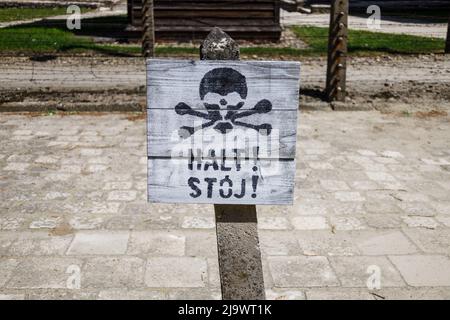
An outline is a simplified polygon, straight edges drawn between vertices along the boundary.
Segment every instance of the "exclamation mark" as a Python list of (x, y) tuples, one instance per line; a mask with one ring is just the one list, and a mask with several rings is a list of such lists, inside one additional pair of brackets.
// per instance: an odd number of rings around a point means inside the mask
[[(254, 192), (251, 196), (253, 197), (251, 198), (256, 198), (257, 195), (256, 194), (257, 185), (259, 177), (258, 175), (253, 175), (252, 178), (252, 184), (253, 192)], [(254, 166), (253, 169), (254, 172), (258, 171), (258, 167), (256, 166)]]

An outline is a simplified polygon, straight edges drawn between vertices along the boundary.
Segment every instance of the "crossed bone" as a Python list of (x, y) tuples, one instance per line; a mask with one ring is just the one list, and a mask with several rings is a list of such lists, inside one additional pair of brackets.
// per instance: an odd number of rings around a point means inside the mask
[[(255, 114), (261, 114), (270, 112), (272, 109), (272, 105), (270, 101), (264, 99), (260, 101), (251, 109), (238, 112), (238, 108), (242, 107), (243, 103), (242, 102), (234, 109), (229, 110), (223, 119), (226, 120), (230, 120), (232, 124), (249, 128), (253, 129), (257, 131), (263, 130), (261, 134), (270, 135), (272, 127), (270, 124), (266, 123), (258, 125), (254, 125), (236, 120), (242, 118)], [(206, 113), (200, 112), (193, 109), (184, 102), (180, 102), (175, 108), (176, 113), (180, 115), (190, 115), (199, 117), (210, 121), (194, 127), (188, 126), (182, 126), (180, 129), (180, 135), (185, 138), (193, 134), (197, 131), (214, 125), (218, 121), (223, 120), (218, 105), (210, 105)], [(225, 125), (215, 129), (225, 134), (227, 129), (232, 129), (232, 125)]]

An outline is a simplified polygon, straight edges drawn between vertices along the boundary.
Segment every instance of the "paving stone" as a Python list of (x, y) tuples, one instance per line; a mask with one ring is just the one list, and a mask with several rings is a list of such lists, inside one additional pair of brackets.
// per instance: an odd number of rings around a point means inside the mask
[(220, 288), (221, 285), (220, 280), (219, 263), (217, 258), (209, 258), (207, 259), (208, 271), (207, 269), (208, 275), (208, 286), (211, 288)]
[(302, 254), (309, 256), (348, 256), (359, 255), (360, 251), (351, 233), (347, 231), (337, 231), (334, 233), (330, 231), (298, 231), (296, 235)]
[(429, 197), (426, 195), (421, 193), (405, 192), (397, 192), (396, 194), (395, 192), (395, 197), (399, 199), (404, 202), (427, 202), (429, 201)]
[(287, 290), (277, 289), (271, 290), (273, 289), (269, 289), (265, 291), (267, 300), (305, 300), (306, 298), (304, 291), (298, 290), (300, 289), (294, 290)]
[(215, 222), (214, 217), (190, 216), (188, 216), (183, 218), (182, 228), (191, 229), (203, 229), (214, 228), (215, 226)]
[(322, 188), (328, 191), (334, 191), (345, 190), (349, 190), (349, 186), (344, 182), (346, 181), (332, 180), (320, 180), (320, 185), (321, 183)]
[(372, 228), (381, 229), (391, 229), (393, 228), (398, 229), (402, 226), (403, 222), (403, 220), (396, 214), (371, 214), (364, 217), (364, 219), (368, 227)]
[(46, 195), (44, 196), (44, 200), (64, 200), (71, 196), (69, 195), (71, 194), (65, 193), (54, 191), (53, 191), (46, 193)]
[(438, 223), (434, 219), (430, 217), (410, 216), (403, 216), (402, 218), (405, 224), (409, 227), (420, 227), (430, 229), (435, 229), (438, 225)]
[(71, 273), (67, 272), (70, 266), (76, 266), (81, 268), (82, 264), (82, 260), (70, 258), (44, 257), (40, 258), (34, 257), (28, 257), (30, 258), (23, 259), (17, 266), (11, 278), (5, 287), (10, 288), (35, 289), (37, 288), (62, 289), (67, 289), (67, 284)]
[(32, 229), (51, 229), (56, 228), (61, 221), (62, 221), (61, 217), (43, 217), (43, 218), (31, 222), (29, 228)]
[(58, 236), (53, 236), (46, 232), (20, 232), (17, 236), (15, 241), (11, 244), (8, 251), (8, 255), (13, 256), (25, 256), (32, 255), (30, 256), (45, 255), (64, 255), (64, 254), (72, 240), (72, 235)]
[(290, 229), (291, 227), (289, 220), (285, 217), (271, 217), (259, 216), (258, 219), (258, 228), (260, 229), (283, 230)]
[(57, 157), (53, 156), (39, 156), (35, 161), (36, 163), (49, 164), (54, 164), (58, 162), (60, 160)]
[(171, 300), (221, 300), (222, 296), (220, 290), (215, 288), (211, 289), (201, 288), (202, 289), (197, 288), (179, 289), (170, 289), (166, 289), (168, 295), (168, 299)]
[(330, 210), (325, 204), (317, 203), (317, 200), (316, 203), (302, 203), (302, 202), (295, 204), (294, 211), (296, 214), (301, 215), (321, 215), (325, 216), (325, 215), (329, 214)]
[(391, 230), (393, 231), (355, 231), (353, 235), (356, 237), (357, 244), (363, 255), (377, 255), (400, 254), (411, 254), (417, 252), (416, 247), (399, 231)]
[(24, 171), (31, 165), (28, 163), (21, 163), (9, 162), (3, 169), (3, 170), (8, 171)]
[(352, 215), (359, 216), (366, 214), (366, 210), (361, 202), (342, 202), (338, 201), (340, 202), (333, 203), (333, 214), (341, 216), (342, 215), (348, 216)]
[(76, 216), (69, 220), (70, 227), (77, 230), (81, 230), (86, 229), (86, 230), (93, 229), (100, 229), (104, 222), (104, 218), (102, 217), (92, 217), (80, 216)]
[(144, 280), (145, 260), (135, 257), (122, 256), (120, 257), (97, 257), (88, 259), (82, 269), (82, 288), (88, 288), (137, 288), (144, 287)]
[(370, 280), (370, 277), (377, 276), (371, 268), (378, 268), (375, 270), (379, 270), (380, 280), (380, 288), (385, 287), (396, 287), (405, 286), (405, 284), (398, 272), (386, 257), (375, 257), (360, 256), (356, 257), (330, 257), (330, 261), (343, 287), (367, 287), (369, 290), (373, 284)]
[[(108, 169), (109, 169), (109, 167), (105, 165), (99, 164), (93, 164), (88, 166), (87, 167), (87, 171), (91, 173), (96, 173), (104, 171)], [(113, 200), (118, 200), (116, 199), (110, 199)], [(135, 198), (131, 199), (132, 200)]]
[(366, 171), (366, 174), (369, 178), (370, 179), (374, 181), (395, 181), (395, 178), (391, 175), (385, 172), (381, 171)]
[(389, 256), (390, 259), (400, 272), (407, 283), (412, 286), (450, 286), (450, 261), (448, 257), (436, 255), (410, 255), (406, 256)]
[(103, 188), (105, 190), (126, 190), (131, 189), (132, 185), (132, 182), (122, 181), (118, 181), (114, 182), (106, 182)]
[(128, 254), (136, 255), (157, 256), (183, 256), (185, 252), (185, 237), (176, 232), (151, 230), (147, 231), (132, 231), (128, 247)]
[(449, 230), (446, 228), (440, 228), (433, 230), (418, 228), (411, 229), (409, 228), (405, 228), (404, 231), (409, 238), (422, 250), (427, 253), (432, 254), (449, 254), (450, 234)]
[(338, 286), (339, 283), (326, 257), (284, 256), (282, 257), (268, 257), (269, 266), (275, 287), (287, 288), (296, 287), (319, 287)]
[(360, 155), (370, 157), (378, 155), (376, 153), (376, 152), (369, 150), (359, 149), (361, 150), (357, 150), (357, 151)]
[(98, 292), (94, 290), (74, 289), (59, 289), (52, 288), (48, 289), (26, 289), (27, 294), (26, 299), (29, 300), (93, 300), (98, 298)]
[(434, 210), (440, 214), (446, 215), (450, 215), (450, 201), (441, 201), (437, 202), (433, 202), (429, 204), (434, 208)]
[(368, 180), (363, 180), (361, 181), (355, 181), (351, 182), (351, 185), (352, 189), (357, 190), (375, 190), (380, 188), (378, 184), (376, 182)]
[(428, 204), (423, 202), (402, 202), (397, 205), (408, 215), (413, 216), (422, 216), (427, 217), (434, 216), (436, 215), (436, 211)]
[(440, 216), (436, 217), (436, 219), (437, 220), (442, 224), (445, 226), (450, 228), (450, 216)]
[(113, 201), (132, 201), (136, 199), (137, 193), (136, 191), (132, 190), (126, 190), (128, 191), (121, 190), (117, 190), (115, 191), (111, 191), (108, 196), (108, 200)]
[(361, 219), (355, 217), (337, 216), (332, 216), (334, 217), (330, 217), (330, 224), (332, 229), (337, 230), (359, 230), (366, 229), (366, 227), (364, 223)]
[(46, 173), (44, 179), (48, 181), (55, 182), (66, 181), (70, 180), (73, 176), (72, 174), (62, 173)]
[(147, 262), (145, 278), (145, 282), (148, 287), (176, 287), (180, 288), (187, 287), (203, 287), (206, 285), (207, 277), (207, 265), (206, 260), (201, 258), (183, 257), (171, 258), (167, 257), (165, 258), (149, 258)]
[(292, 223), (295, 229), (300, 230), (318, 230), (329, 229), (330, 227), (325, 217), (317, 216), (298, 216), (292, 218)]
[(312, 169), (321, 170), (334, 170), (334, 168), (330, 163), (326, 162), (308, 162), (308, 164)]
[(80, 231), (75, 234), (74, 239), (69, 248), (66, 254), (73, 255), (109, 255), (122, 254), (126, 253), (129, 236), (129, 231)]
[(404, 158), (404, 157), (400, 152), (396, 151), (392, 151), (387, 150), (385, 151), (384, 151), (380, 154), (384, 157), (391, 158)]
[(374, 297), (378, 300), (450, 300), (450, 291), (445, 287), (437, 287), (432, 288), (428, 287), (407, 287), (405, 288), (383, 288), (375, 293), (378, 295)]
[(374, 300), (375, 298), (368, 289), (342, 288), (314, 288), (306, 290), (306, 296), (307, 300)]
[(262, 230), (258, 232), (259, 236), (261, 251), (263, 256), (294, 255), (298, 255), (301, 253), (299, 245), (297, 241), (294, 233), (283, 231), (274, 231)]
[(184, 230), (183, 235), (184, 233), (186, 245), (186, 256), (197, 257), (210, 257), (217, 258), (217, 240), (215, 230), (207, 229), (199, 230)]
[[(25, 225), (26, 219), (24, 218), (10, 217), (4, 216), (6, 217), (0, 217), (0, 230), (16, 230), (21, 228)], [(2, 246), (0, 243), (0, 254), (1, 256), (2, 248), (1, 250)]]
[(8, 281), (13, 274), (14, 270), (17, 266), (19, 263), (19, 261), (15, 259), (5, 258), (1, 257), (3, 258), (0, 258), (0, 288), (2, 288)]
[(111, 289), (110, 289), (108, 290), (104, 290), (100, 291), (98, 298), (101, 300), (164, 300), (168, 298), (165, 292), (161, 290), (148, 290), (150, 289), (138, 290)]
[(0, 293), (0, 300), (24, 300), (25, 298), (25, 294), (14, 294)]
[(101, 149), (94, 149), (84, 148), (79, 150), (80, 155), (85, 156), (100, 156), (103, 152), (103, 150)]
[(339, 192), (335, 192), (335, 197), (337, 200), (345, 202), (346, 201), (363, 201), (366, 199), (362, 196), (361, 196), (359, 192), (354, 192), (356, 191), (348, 192), (343, 191)]

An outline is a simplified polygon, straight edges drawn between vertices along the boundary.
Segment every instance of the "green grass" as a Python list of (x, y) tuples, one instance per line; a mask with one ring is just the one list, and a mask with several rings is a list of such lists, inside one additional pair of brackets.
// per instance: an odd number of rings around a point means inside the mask
[[(67, 8), (63, 7), (56, 7), (54, 8), (0, 8), (0, 22), (7, 22), (19, 20), (26, 20), (45, 17), (52, 16), (65, 15)], [(81, 8), (82, 13), (86, 12), (89, 9)]]
[(131, 47), (97, 44), (89, 38), (76, 36), (70, 32), (56, 28), (40, 27), (14, 27), (10, 28), (0, 29), (0, 51), (31, 53), (55, 53), (76, 52), (95, 51), (106, 54), (136, 54), (140, 52), (140, 48), (136, 47)]
[[(443, 52), (445, 45), (444, 39), (432, 38), (416, 36), (396, 34), (380, 33), (356, 30), (349, 30), (348, 51), (350, 55), (366, 55), (383, 53), (402, 54), (408, 54), (431, 53)], [(328, 45), (328, 28), (315, 27), (311, 26), (297, 26), (292, 29), (297, 36), (309, 45), (311, 51), (317, 54), (326, 54)]]
[[(39, 54), (50, 53), (57, 54), (87, 52), (92, 52), (96, 54), (115, 55), (139, 55), (141, 50), (139, 45), (109, 45), (96, 43), (89, 36), (78, 36), (63, 27), (33, 26), (17, 26), (9, 28), (0, 29), (0, 52), (5, 52), (30, 54)], [(405, 35), (400, 35), (350, 30), (348, 47), (349, 55), (369, 55), (390, 53), (395, 54), (410, 54), (443, 52), (445, 44), (443, 39), (429, 38)], [(306, 49), (263, 47), (241, 47), (242, 56), (255, 56), (277, 58), (281, 56), (294, 57), (326, 55), (328, 43), (328, 28), (297, 26), (292, 28), (297, 36), (310, 46)], [(194, 55), (198, 54), (198, 48), (192, 47), (176, 47), (158, 46), (155, 51), (157, 56), (167, 56)]]

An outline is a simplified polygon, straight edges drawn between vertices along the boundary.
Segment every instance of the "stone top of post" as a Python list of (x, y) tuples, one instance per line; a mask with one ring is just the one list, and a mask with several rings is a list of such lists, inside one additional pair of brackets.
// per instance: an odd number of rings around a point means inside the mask
[(231, 37), (218, 27), (214, 27), (205, 39), (202, 44), (200, 48), (200, 60), (239, 60), (240, 53), (239, 46)]

